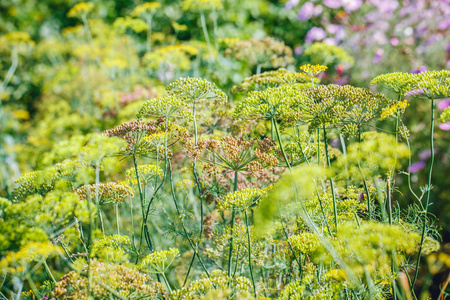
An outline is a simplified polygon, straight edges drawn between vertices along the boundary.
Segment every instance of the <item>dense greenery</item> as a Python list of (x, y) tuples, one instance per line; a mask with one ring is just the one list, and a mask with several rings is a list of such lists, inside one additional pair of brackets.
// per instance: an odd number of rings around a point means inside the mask
[[(416, 42), (432, 35), (436, 42), (429, 44), (435, 55), (424, 54), (407, 38), (391, 37), (390, 46), (362, 49), (351, 45), (361, 36), (354, 27), (376, 13), (373, 1), (286, 1), (189, 0), (141, 3), (100, 1), (46, 1), (1, 1), (0, 46), (0, 297), (11, 299), (409, 299), (445, 298), (449, 293), (449, 188), (450, 72), (444, 48), (439, 50), (448, 25), (428, 26)], [(406, 1), (392, 11), (388, 21), (411, 24)], [(430, 4), (423, 9), (435, 10), (437, 21), (447, 11)], [(391, 54), (383, 61), (383, 51)]]

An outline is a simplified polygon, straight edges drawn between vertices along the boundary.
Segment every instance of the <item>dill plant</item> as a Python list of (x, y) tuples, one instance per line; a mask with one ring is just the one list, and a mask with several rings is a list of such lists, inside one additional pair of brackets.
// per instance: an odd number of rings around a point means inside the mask
[[(133, 81), (159, 70), (162, 64), (180, 69), (175, 74), (188, 74), (201, 57), (202, 47), (193, 43), (179, 43), (175, 36), (167, 39), (172, 43), (153, 47), (159, 36), (152, 26), (161, 4), (150, 2), (137, 6), (129, 17), (117, 18), (111, 27), (87, 17), (95, 12), (94, 4), (81, 2), (72, 8), (67, 16), (81, 19), (83, 25), (67, 29), (65, 34), (80, 44), (72, 51), (75, 58), (95, 62), (86, 69), (91, 80), (107, 78), (107, 83), (86, 98), (89, 105), (76, 108), (100, 116), (97, 126), (67, 135), (65, 140), (55, 144), (50, 137), (59, 123), (46, 131), (50, 145), (35, 171), (21, 175), (9, 198), (0, 198), (0, 251), (1, 297), (9, 298), (105, 299), (417, 299), (414, 288), (418, 280), (420, 263), (425, 254), (432, 275), (449, 262), (447, 256), (434, 253), (439, 247), (438, 235), (430, 213), (434, 148), (435, 101), (450, 96), (450, 71), (430, 71), (419, 74), (395, 73), (379, 75), (372, 83), (397, 93), (396, 100), (352, 85), (321, 84), (328, 66), (354, 63), (340, 47), (315, 42), (306, 52), (312, 63), (300, 67), (300, 72), (292, 72), (293, 52), (287, 45), (272, 38), (245, 40), (223, 40), (229, 47), (223, 54), (228, 59), (241, 62), (256, 70), (255, 74), (234, 87), (230, 96), (212, 81), (198, 77), (181, 77), (153, 95), (147, 94), (120, 105), (119, 89), (132, 90)], [(404, 162), (411, 157), (409, 134), (402, 118), (410, 111), (406, 96), (413, 92), (431, 103), (430, 162), (426, 186), (418, 194), (412, 187), (410, 170), (404, 171)], [(218, 53), (216, 10), (224, 8), (224, 2), (186, 0), (181, 3), (183, 11), (199, 13), (209, 58), (208, 73), (213, 67), (212, 62), (223, 53)], [(397, 172), (407, 173), (410, 191), (417, 200), (416, 206), (404, 206), (396, 182)], [(31, 45), (31, 39), (25, 33), (1, 37), (12, 43)], [(72, 61), (62, 69), (54, 83), (58, 86), (67, 79), (62, 74), (77, 67)], [(63, 102), (48, 109), (52, 114), (60, 110), (68, 114), (74, 109), (69, 104)], [(214, 39), (212, 43), (206, 25), (206, 12), (211, 13), (214, 24)], [(147, 32), (142, 52), (133, 48), (136, 35)], [(123, 42), (127, 58), (116, 57), (110, 48)], [(65, 129), (88, 118), (84, 112), (65, 122)], [(378, 126), (395, 121), (393, 132), (377, 132)], [(0, 91), (4, 90), (15, 68), (14, 63)], [(186, 29), (175, 21), (172, 26), (177, 33)], [(66, 93), (74, 98), (84, 98), (72, 89)], [(448, 109), (441, 114), (441, 122), (448, 121)], [(47, 116), (42, 126), (51, 125), (52, 118)], [(84, 31), (88, 43), (79, 43)], [(31, 141), (38, 144), (42, 135), (37, 135)], [(61, 49), (63, 56), (70, 51)]]

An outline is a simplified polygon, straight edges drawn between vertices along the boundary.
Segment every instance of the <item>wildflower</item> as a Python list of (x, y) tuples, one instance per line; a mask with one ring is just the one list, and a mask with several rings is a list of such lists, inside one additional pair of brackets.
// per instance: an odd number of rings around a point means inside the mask
[(147, 30), (147, 25), (143, 20), (129, 17), (119, 17), (114, 21), (113, 25), (114, 29), (116, 29), (119, 34), (123, 34), (130, 30), (136, 33), (140, 33)]
[[(163, 176), (163, 172), (161, 168), (155, 165), (146, 164), (144, 165), (140, 165), (137, 167), (139, 175), (140, 181), (145, 184), (156, 178), (160, 178)], [(136, 172), (134, 168), (133, 168), (126, 170), (126, 176), (130, 179), (135, 179), (136, 177)]]
[(138, 16), (144, 16), (148, 14), (152, 14), (159, 8), (161, 8), (161, 4), (158, 2), (146, 2), (142, 4), (135, 7), (131, 14), (131, 16), (137, 17)]
[(421, 170), (426, 166), (426, 163), (423, 161), (420, 161), (412, 163), (409, 169), (409, 172), (412, 173), (417, 173)]
[(437, 99), (446, 98), (450, 97), (450, 70), (443, 70), (439, 71), (429, 71), (423, 72), (414, 76), (415, 83), (415, 88), (419, 89), (423, 91), (424, 96), (431, 100)]
[(414, 88), (414, 75), (409, 73), (396, 72), (394, 73), (389, 73), (378, 76), (371, 81), (371, 85), (378, 85), (385, 88), (393, 91), (398, 94), (402, 96)]
[(140, 120), (145, 116), (151, 116), (169, 118), (179, 110), (183, 110), (186, 104), (183, 100), (177, 97), (173, 96), (162, 96), (164, 97), (155, 98), (148, 101), (143, 105), (136, 116), (137, 119)]
[(220, 210), (232, 209), (233, 208), (243, 209), (247, 209), (255, 205), (259, 202), (261, 198), (267, 194), (267, 189), (259, 189), (247, 188), (245, 189), (239, 190), (235, 192), (229, 193), (217, 204), (217, 208)]
[(98, 195), (99, 204), (103, 205), (108, 204), (123, 203), (127, 198), (131, 198), (134, 196), (134, 192), (130, 187), (112, 182), (108, 182), (110, 183), (105, 183), (89, 185), (82, 186), (75, 191), (82, 200), (91, 199), (91, 200), (96, 199), (96, 195)]
[(185, 179), (175, 184), (179, 187), (183, 189), (186, 193), (195, 185), (193, 181), (186, 179)]
[(107, 236), (95, 242), (92, 247), (90, 257), (95, 257), (99, 260), (105, 262), (112, 263), (110, 262), (116, 263), (127, 262), (129, 258), (128, 255), (132, 248), (130, 239), (126, 236), (115, 234), (117, 235)]
[(321, 65), (317, 65), (305, 64), (307, 65), (302, 65), (300, 68), (300, 70), (307, 74), (308, 76), (313, 77), (317, 76), (320, 73), (328, 69), (326, 68), (328, 67)]
[(227, 98), (226, 94), (218, 88), (215, 84), (208, 81), (204, 79), (187, 77), (188, 78), (181, 78), (167, 86), (166, 89), (169, 95), (172, 95), (180, 98), (188, 103), (191, 103), (195, 101), (207, 101), (226, 102)]
[(269, 88), (263, 91), (259, 91), (251, 92), (245, 100), (239, 103), (234, 112), (234, 119), (258, 119), (260, 118), (268, 120), (274, 119), (275, 120), (294, 122), (300, 120), (301, 116), (300, 105), (306, 100), (306, 96), (300, 91), (294, 89), (288, 85), (284, 85), (276, 88)]
[(218, 10), (223, 8), (223, 0), (184, 0), (181, 4), (182, 9), (185, 11), (200, 11), (200, 12), (212, 10)]
[(394, 105), (383, 108), (379, 119), (382, 120), (394, 115), (401, 116), (404, 112), (407, 106), (409, 106), (409, 104), (407, 100), (405, 98), (403, 101), (399, 101), (396, 103)]
[(312, 64), (316, 65), (320, 64), (329, 66), (332, 65), (337, 65), (340, 63), (350, 66), (354, 64), (354, 60), (343, 48), (323, 42), (317, 42), (312, 44), (310, 48), (306, 49), (304, 53), (309, 56)]
[(246, 92), (255, 91), (257, 87), (260, 90), (264, 90), (268, 88), (277, 87), (284, 85), (288, 85), (292, 86), (296, 89), (302, 90), (300, 89), (311, 87), (311, 82), (317, 83), (320, 81), (315, 78), (309, 76), (304, 73), (294, 72), (290, 72), (282, 68), (275, 71), (269, 71), (246, 78), (242, 83), (232, 88), (232, 92), (240, 92), (244, 91)]
[(174, 260), (175, 258), (179, 256), (179, 250), (175, 248), (171, 248), (168, 250), (157, 250), (143, 258), (143, 259), (139, 265), (139, 268), (148, 272), (152, 273), (163, 274), (167, 270)]
[(74, 7), (71, 8), (67, 14), (68, 17), (86, 17), (87, 14), (94, 8), (94, 4), (91, 2), (79, 2), (81, 3), (77, 3)]

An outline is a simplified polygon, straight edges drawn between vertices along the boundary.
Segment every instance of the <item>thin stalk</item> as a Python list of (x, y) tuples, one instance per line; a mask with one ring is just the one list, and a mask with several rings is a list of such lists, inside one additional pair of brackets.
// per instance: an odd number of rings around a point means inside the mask
[(56, 284), (57, 281), (55, 279), (45, 259), (43, 262), (43, 266), (44, 265), (46, 271), (49, 275), (53, 282)]
[(178, 203), (176, 199), (174, 185), (173, 186), (172, 167), (170, 159), (169, 162), (169, 172), (171, 187), (172, 196), (176, 210), (182, 226), (185, 235), (188, 240), (190, 245), (194, 252), (194, 255), (192, 260), (183, 285), (186, 283), (188, 276), (194, 260), (194, 259), (196, 255), (203, 268), (209, 279), (210, 276), (209, 273), (204, 264), (203, 261), (199, 255), (198, 250), (198, 246), (194, 244), (192, 240), (189, 236), (183, 220), (181, 212), (179, 208)]
[(389, 179), (387, 179), (387, 187), (388, 205), (388, 212), (389, 224), (392, 225), (392, 205), (391, 200), (392, 202), (391, 195), (391, 180)]
[[(335, 222), (336, 232), (338, 231), (338, 227), (337, 210), (337, 204), (334, 187), (334, 183), (332, 178), (330, 178), (331, 192), (332, 192), (333, 206)], [(324, 136), (325, 150), (327, 160), (327, 164), (329, 168), (331, 165), (328, 148), (328, 143), (326, 129), (325, 124), (323, 127)]]
[[(0, 86), (0, 94), (2, 94), (4, 90), (9, 83), (13, 76), (17, 68), (18, 64), (18, 58), (17, 49), (15, 48), (13, 48), (11, 52), (11, 65), (7, 72), (6, 76), (5, 77)], [(1, 98), (0, 101), (1, 103)]]
[(430, 151), (431, 149), (430, 165), (428, 175), (428, 188), (425, 207), (423, 223), (420, 246), (418, 254), (415, 273), (412, 285), (412, 290), (414, 287), (417, 279), (420, 263), (420, 258), (422, 253), (425, 236), (426, 230), (428, 223), (428, 218), (427, 218), (429, 206), (431, 190), (431, 185), (432, 173), (434, 161), (434, 140), (433, 136), (434, 132), (435, 105), (434, 98), (431, 102), (431, 117), (430, 140)]
[(119, 211), (118, 203), (116, 203), (115, 206), (116, 217), (117, 229), (117, 234), (120, 235), (120, 224), (119, 226), (120, 222)]
[[(230, 276), (231, 275), (232, 263), (233, 243), (234, 229), (234, 224), (236, 211), (234, 207), (232, 210), (231, 225), (231, 233), (230, 242), (228, 264), (228, 276)], [(238, 191), (237, 190), (238, 174), (238, 173), (239, 172), (235, 171), (234, 176), (234, 192)]]
[(162, 273), (161, 273), (166, 285), (168, 289), (170, 295), (172, 292), (172, 290), (168, 281), (166, 277), (164, 272)]
[(256, 298), (256, 288), (254, 279), (252, 262), (251, 253), (251, 241), (249, 228), (248, 217), (247, 209), (245, 209), (245, 219), (247, 231), (248, 245), (248, 254), (249, 266), (252, 283), (255, 296)]
[(211, 45), (207, 29), (206, 25), (206, 21), (204, 12), (201, 12), (200, 16), (202, 29), (203, 29), (203, 32), (208, 49), (209, 55), (209, 62), (212, 63), (213, 61), (213, 54)]
[(272, 117), (271, 122), (272, 120), (272, 125), (275, 129), (275, 130), (277, 137), (278, 142), (284, 159), (286, 163), (286, 164), (290, 171), (292, 171), (292, 169), (286, 154), (282, 143), (281, 138), (276, 120), (275, 121)]
[(151, 52), (152, 48), (151, 42), (152, 28), (152, 22), (153, 14), (148, 14), (146, 19), (147, 27), (147, 42), (146, 49), (147, 47), (147, 52)]
[(284, 235), (285, 235), (286, 240), (293, 255), (295, 260), (299, 266), (299, 275), (301, 279), (303, 271), (303, 266), (301, 262), (301, 251), (300, 253), (300, 257), (299, 259), (295, 253), (295, 252), (291, 242), (289, 241), (289, 237), (286, 230), (284, 223), (281, 216), (280, 215), (280, 219)]
[[(135, 170), (138, 188), (140, 199), (141, 207), (141, 211), (143, 219), (143, 223), (141, 227), (143, 232), (145, 233), (146, 228), (145, 215), (145, 209), (144, 198), (142, 190), (140, 178), (138, 170), (136, 156), (134, 152), (132, 156), (133, 158), (133, 162)], [(154, 250), (152, 242), (149, 234), (144, 234), (149, 248), (151, 252), (152, 251)], [(142, 232), (141, 235), (142, 237)]]
[(99, 202), (99, 165), (96, 165), (95, 170), (95, 201), (98, 211), (101, 228), (103, 235), (105, 235), (105, 232), (103, 219)]

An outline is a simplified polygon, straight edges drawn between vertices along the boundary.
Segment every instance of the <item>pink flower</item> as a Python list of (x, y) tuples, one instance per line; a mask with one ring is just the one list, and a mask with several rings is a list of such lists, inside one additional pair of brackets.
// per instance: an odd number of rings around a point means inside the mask
[(446, 122), (448, 123), (443, 123), (439, 124), (439, 128), (442, 130), (446, 131), (450, 131), (450, 122)]
[(439, 105), (437, 105), (440, 110), (444, 110), (446, 108), (450, 106), (450, 98), (444, 98), (446, 99), (442, 99), (438, 104)]
[(318, 27), (312, 27), (308, 32), (305, 38), (306, 43), (307, 42), (320, 41), (326, 38), (327, 34), (326, 33), (322, 28)]
[(411, 174), (412, 173), (417, 173), (421, 170), (426, 166), (426, 163), (422, 161), (417, 161), (419, 162), (412, 163), (409, 170)]
[(314, 14), (314, 4), (310, 2), (306, 2), (301, 8), (298, 13), (297, 18), (302, 21), (306, 21), (310, 19)]

